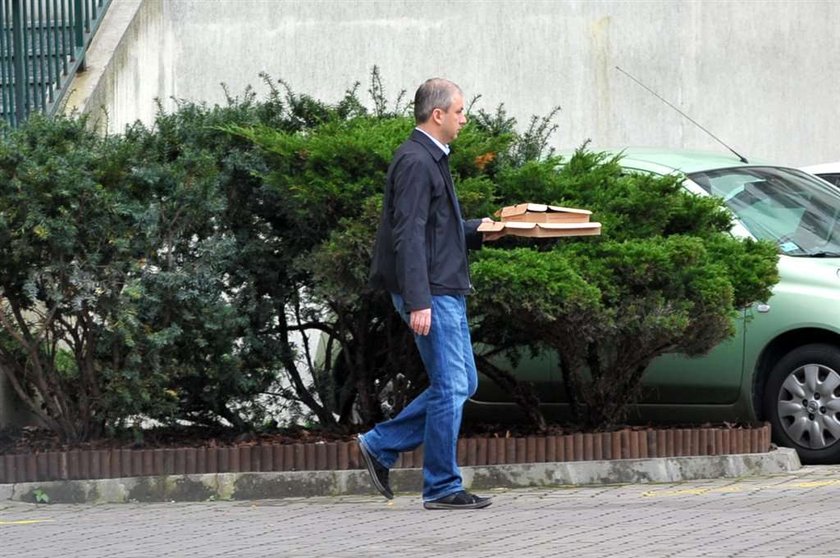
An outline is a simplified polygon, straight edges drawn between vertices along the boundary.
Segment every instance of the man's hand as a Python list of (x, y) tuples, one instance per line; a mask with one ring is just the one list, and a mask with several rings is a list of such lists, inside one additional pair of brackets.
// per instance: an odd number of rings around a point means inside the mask
[(409, 323), (410, 329), (416, 334), (425, 336), (429, 333), (431, 326), (431, 308), (426, 309), (411, 311)]

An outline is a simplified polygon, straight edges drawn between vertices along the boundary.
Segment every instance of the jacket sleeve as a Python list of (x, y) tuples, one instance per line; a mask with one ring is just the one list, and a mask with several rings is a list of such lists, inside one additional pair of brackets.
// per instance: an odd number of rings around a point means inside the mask
[(482, 248), (483, 244), (483, 233), (478, 232), (477, 230), (483, 219), (470, 219), (464, 221), (464, 230), (467, 249), (474, 250)]
[(428, 272), (426, 241), (426, 228), (430, 210), (432, 178), (429, 165), (416, 158), (406, 157), (395, 166), (393, 177), (393, 238), (395, 258), (396, 278), (401, 289), (406, 311), (410, 311), (431, 308), (431, 296)]

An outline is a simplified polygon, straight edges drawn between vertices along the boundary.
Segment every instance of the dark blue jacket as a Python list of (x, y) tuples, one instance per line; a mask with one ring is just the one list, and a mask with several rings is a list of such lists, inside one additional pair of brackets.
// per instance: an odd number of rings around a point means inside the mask
[(381, 220), (377, 234), (372, 261), (370, 285), (375, 288), (383, 288), (404, 297), (406, 311), (431, 308), (431, 295), (468, 294), (471, 289), (467, 256), (467, 248), (480, 248), (483, 234), (476, 231), (481, 219), (463, 221), (448, 165), (448, 158), (436, 144), (422, 132), (414, 130), (410, 138), (397, 149), (388, 171)]

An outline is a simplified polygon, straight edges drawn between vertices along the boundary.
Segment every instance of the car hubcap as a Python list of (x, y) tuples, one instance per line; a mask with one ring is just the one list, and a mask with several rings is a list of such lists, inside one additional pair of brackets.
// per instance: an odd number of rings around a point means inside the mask
[(808, 364), (794, 370), (786, 379), (780, 389), (778, 400), (778, 413), (781, 424), (785, 432), (794, 442), (800, 446), (812, 449), (820, 449), (830, 446), (840, 439), (840, 374), (827, 366), (816, 364)]

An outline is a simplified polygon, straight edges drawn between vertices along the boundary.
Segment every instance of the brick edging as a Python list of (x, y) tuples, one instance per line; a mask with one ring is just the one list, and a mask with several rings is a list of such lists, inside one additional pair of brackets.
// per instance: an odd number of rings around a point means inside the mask
[[(63, 480), (78, 480), (188, 474), (338, 470), (363, 468), (355, 441), (302, 443), (206, 448), (78, 450), (0, 455), (0, 484)], [(497, 438), (481, 437), (461, 438), (458, 443), (459, 465), (466, 466), (691, 456), (701, 456), (768, 452), (770, 448), (770, 424), (766, 423), (758, 427), (625, 430), (602, 433), (580, 433), (558, 436), (538, 436)], [(422, 466), (422, 447), (412, 452), (402, 453), (394, 468), (414, 468)]]

